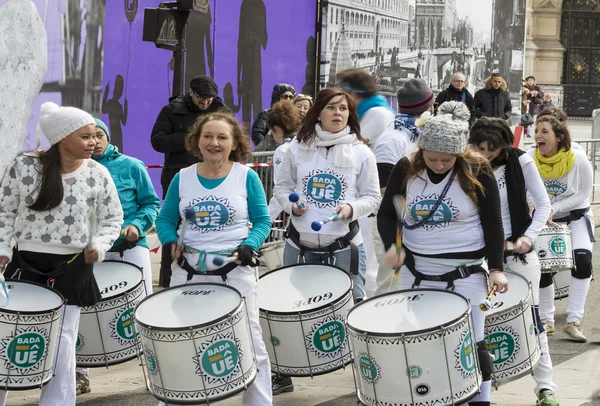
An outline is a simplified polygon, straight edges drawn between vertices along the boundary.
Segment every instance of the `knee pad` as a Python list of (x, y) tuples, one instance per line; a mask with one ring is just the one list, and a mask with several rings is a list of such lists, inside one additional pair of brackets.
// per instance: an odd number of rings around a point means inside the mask
[(545, 288), (551, 286), (553, 282), (553, 277), (556, 273), (542, 273), (540, 279), (539, 288)]
[(482, 374), (482, 381), (490, 381), (492, 378), (493, 368), (493, 364), (491, 356), (488, 350), (487, 344), (485, 340), (483, 340), (476, 343), (479, 361), (480, 366)]
[(572, 272), (572, 277), (579, 279), (587, 279), (591, 277), (592, 273), (592, 254), (589, 250), (581, 249), (574, 250), (575, 262), (575, 268)]

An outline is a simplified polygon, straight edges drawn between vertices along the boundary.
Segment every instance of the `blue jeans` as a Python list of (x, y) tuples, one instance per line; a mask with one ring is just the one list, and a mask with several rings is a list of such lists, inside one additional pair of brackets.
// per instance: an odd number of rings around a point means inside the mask
[[(335, 265), (345, 270), (350, 274), (350, 249), (339, 251), (332, 253), (334, 258), (330, 261), (329, 253), (305, 252), (303, 261), (300, 257), (300, 250), (289, 244), (287, 239), (284, 250), (284, 265), (292, 265), (300, 263), (309, 263), (328, 264)], [(366, 268), (366, 254), (363, 245), (358, 245), (359, 257), (359, 264), (358, 275), (351, 275), (353, 280), (353, 292), (355, 301), (358, 299), (364, 299), (365, 293), (364, 288)]]

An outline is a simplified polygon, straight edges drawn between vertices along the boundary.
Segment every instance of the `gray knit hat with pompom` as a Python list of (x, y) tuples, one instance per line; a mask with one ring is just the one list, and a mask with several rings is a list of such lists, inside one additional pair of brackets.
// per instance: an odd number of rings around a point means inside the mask
[(417, 143), (420, 150), (456, 155), (462, 154), (466, 149), (467, 143), (470, 114), (469, 110), (463, 102), (451, 101), (442, 103), (438, 108), (437, 115), (428, 120), (418, 137)]

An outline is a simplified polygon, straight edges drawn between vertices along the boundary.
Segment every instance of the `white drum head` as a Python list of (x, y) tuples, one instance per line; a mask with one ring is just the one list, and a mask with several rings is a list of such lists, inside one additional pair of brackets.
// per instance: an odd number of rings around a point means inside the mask
[(508, 281), (509, 288), (508, 292), (501, 294), (496, 294), (492, 299), (492, 307), (486, 315), (489, 315), (504, 311), (516, 305), (521, 301), (525, 300), (529, 293), (529, 285), (526, 279), (521, 275), (510, 272), (503, 272)]
[(349, 313), (347, 320), (350, 327), (361, 332), (381, 334), (419, 333), (437, 329), (442, 325), (446, 325), (458, 320), (471, 308), (467, 299), (456, 293), (442, 290), (428, 289), (415, 289), (413, 290), (405, 290), (379, 296), (367, 300), (354, 307)]
[(138, 285), (142, 280), (143, 274), (140, 268), (130, 263), (121, 261), (107, 261), (94, 264), (94, 276), (104, 300), (119, 296), (132, 289)]
[(261, 276), (258, 283), (258, 293), (259, 309), (274, 313), (295, 313), (309, 311), (334, 303), (351, 289), (352, 283), (350, 276), (342, 269), (331, 266), (319, 264), (299, 264), (278, 269)]
[(211, 324), (231, 313), (238, 308), (242, 300), (239, 292), (235, 289), (226, 285), (206, 283), (182, 285), (164, 290), (147, 297), (138, 304), (135, 311), (135, 318), (137, 322), (146, 327), (161, 329), (172, 329), (179, 330), (183, 328), (198, 327), (207, 324)]
[(10, 299), (7, 305), (1, 308), (1, 310), (19, 312), (34, 312), (36, 313), (54, 310), (60, 308), (65, 299), (56, 291), (44, 286), (28, 282), (8, 279), (6, 283), (8, 290)]

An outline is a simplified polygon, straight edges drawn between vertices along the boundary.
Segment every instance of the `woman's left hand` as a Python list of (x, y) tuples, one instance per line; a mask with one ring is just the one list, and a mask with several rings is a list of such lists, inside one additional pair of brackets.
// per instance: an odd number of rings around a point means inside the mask
[(91, 246), (88, 246), (84, 248), (84, 255), (85, 263), (89, 265), (98, 262), (99, 258), (99, 254), (97, 250)]
[(526, 236), (522, 236), (517, 239), (517, 240), (514, 245), (514, 251), (519, 254), (526, 254), (530, 252), (532, 246), (532, 242), (530, 238)]
[(342, 220), (350, 218), (352, 218), (353, 214), (353, 209), (351, 205), (349, 204), (344, 204), (342, 205), (337, 207), (334, 211), (334, 213), (339, 213), (337, 220)]
[(127, 241), (134, 242), (138, 240), (139, 238), (139, 233), (137, 227), (132, 225), (129, 225), (122, 229), (121, 233), (125, 238)]
[(491, 272), (489, 276), (489, 284), (492, 288), (495, 284), (497, 287), (497, 292), (500, 293), (505, 293), (507, 292), (509, 287), (508, 285), (508, 281), (503, 272)]

